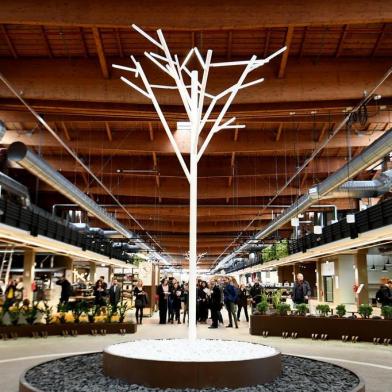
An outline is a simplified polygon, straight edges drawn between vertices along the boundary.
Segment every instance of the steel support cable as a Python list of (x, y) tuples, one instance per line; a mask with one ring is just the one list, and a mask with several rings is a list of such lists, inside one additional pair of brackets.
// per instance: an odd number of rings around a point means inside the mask
[[(351, 115), (358, 112), (362, 106), (366, 105), (373, 97), (378, 88), (387, 80), (392, 73), (392, 67), (390, 67), (377, 84), (372, 89), (369, 94), (362, 98), (362, 99), (339, 124), (334, 130), (334, 131), (325, 137), (323, 142), (315, 149), (309, 158), (305, 160), (305, 161), (290, 178), (273, 197), (269, 201), (264, 209), (259, 212), (243, 230), (247, 230), (253, 223), (261, 213), (265, 211), (280, 195), (291, 183), (325, 147), (332, 139), (350, 120)], [(233, 240), (215, 260), (214, 263), (214, 268), (219, 260), (237, 239), (238, 237)]]
[(7, 87), (32, 114), (50, 133), (65, 149), (79, 164), (84, 170), (92, 176), (95, 180), (115, 202), (128, 216), (131, 220), (135, 222), (140, 229), (144, 231), (151, 240), (162, 250), (164, 249), (160, 245), (144, 228), (140, 223), (121, 203), (105, 184), (102, 183), (99, 179), (90, 169), (78, 156), (73, 149), (68, 146), (62, 139), (32, 107), (27, 103), (13, 87), (4, 76), (0, 71), (0, 78)]

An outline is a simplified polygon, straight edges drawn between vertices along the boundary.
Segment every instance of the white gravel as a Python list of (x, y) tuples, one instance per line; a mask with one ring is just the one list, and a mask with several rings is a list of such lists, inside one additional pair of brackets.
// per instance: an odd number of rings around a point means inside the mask
[(105, 351), (114, 355), (131, 358), (176, 362), (220, 362), (246, 360), (269, 357), (279, 353), (277, 349), (267, 346), (245, 342), (218, 340), (199, 339), (192, 341), (185, 339), (152, 340), (139, 340), (108, 346)]

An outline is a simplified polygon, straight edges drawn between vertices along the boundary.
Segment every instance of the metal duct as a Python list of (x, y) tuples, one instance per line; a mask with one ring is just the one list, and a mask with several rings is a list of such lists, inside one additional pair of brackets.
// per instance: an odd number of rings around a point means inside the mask
[(392, 187), (392, 170), (389, 170), (382, 173), (376, 178), (374, 180), (366, 181), (349, 181), (344, 184), (334, 191), (329, 193), (324, 197), (333, 198), (349, 197), (356, 198), (362, 198), (377, 197), (382, 195), (389, 191)]
[(45, 182), (77, 204), (97, 218), (120, 233), (127, 238), (132, 238), (134, 234), (125, 227), (90, 198), (41, 158), (29, 149), (21, 142), (15, 142), (8, 147), (8, 159), (17, 163)]
[[(353, 177), (385, 156), (392, 151), (392, 127), (358, 155), (340, 169), (317, 185), (309, 189), (308, 193), (302, 196), (291, 206), (285, 210), (282, 214), (272, 221), (262, 230), (257, 233), (254, 237), (256, 239), (262, 239), (271, 234), (293, 218), (310, 207), (317, 200), (328, 197), (330, 193), (346, 182), (348, 179)], [(224, 266), (234, 257), (235, 253), (226, 256), (214, 269), (215, 271)], [(245, 250), (251, 245), (248, 241), (240, 246), (235, 252), (240, 252)]]
[[(30, 199), (29, 194), (27, 187), (21, 184), (13, 179), (2, 172), (0, 170), (0, 184), (1, 188), (14, 195), (21, 197), (25, 200), (27, 205), (31, 204), (30, 203)], [(0, 137), (1, 139), (1, 134)]]

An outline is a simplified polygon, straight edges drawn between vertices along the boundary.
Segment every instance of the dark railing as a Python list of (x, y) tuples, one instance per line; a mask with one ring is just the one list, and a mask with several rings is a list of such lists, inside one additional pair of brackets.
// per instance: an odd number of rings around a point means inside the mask
[(83, 250), (87, 250), (112, 258), (128, 262), (131, 257), (120, 249), (113, 248), (113, 241), (103, 236), (94, 233), (82, 232), (78, 230), (64, 220), (57, 217), (53, 217), (47, 212), (36, 207), (24, 207), (12, 201), (0, 198), (0, 209), (2, 213), (0, 216), (0, 222), (29, 232), (34, 236), (42, 235), (65, 243), (79, 247)]
[[(309, 234), (297, 239), (292, 239), (288, 241), (288, 254), (290, 255), (306, 251), (310, 249), (349, 237), (353, 238), (357, 238), (359, 233), (363, 233), (372, 230), (391, 224), (392, 224), (392, 199), (388, 199), (374, 206), (362, 211), (355, 213), (355, 223), (348, 223), (346, 219), (342, 219), (336, 223), (323, 227), (321, 234)], [(225, 269), (226, 273), (235, 272), (264, 262), (261, 254), (258, 254), (257, 262), (250, 263), (246, 258), (231, 265), (229, 269)]]

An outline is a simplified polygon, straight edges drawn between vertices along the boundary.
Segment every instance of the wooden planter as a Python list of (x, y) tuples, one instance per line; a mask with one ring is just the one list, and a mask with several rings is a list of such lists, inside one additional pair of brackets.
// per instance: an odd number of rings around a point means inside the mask
[(268, 331), (268, 335), (273, 336), (282, 336), (283, 332), (288, 332), (288, 337), (293, 333), (297, 333), (297, 337), (307, 338), (311, 338), (313, 334), (324, 335), (328, 335), (328, 339), (342, 339), (342, 336), (349, 336), (349, 339), (356, 337), (361, 341), (374, 341), (374, 338), (379, 338), (381, 343), (386, 339), (392, 339), (392, 320), (368, 319), (356, 319), (340, 318), (318, 317), (290, 316), (281, 316), (275, 315), (271, 316), (265, 315), (250, 315), (250, 335), (262, 335), (264, 331)]
[(68, 335), (101, 334), (128, 333), (136, 333), (137, 327), (135, 323), (124, 322), (126, 323), (112, 322), (114, 323), (77, 323), (55, 324), (46, 325), (44, 324), (24, 325), (12, 326), (14, 325), (0, 326), (0, 338), (23, 337), (30, 337), (63, 335), (68, 334)]

